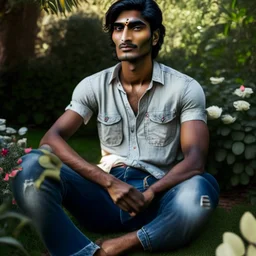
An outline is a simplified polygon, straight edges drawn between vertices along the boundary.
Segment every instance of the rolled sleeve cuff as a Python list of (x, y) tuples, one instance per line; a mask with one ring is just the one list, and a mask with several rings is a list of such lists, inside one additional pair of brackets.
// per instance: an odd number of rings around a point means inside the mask
[(94, 255), (95, 252), (100, 249), (100, 247), (92, 242), (86, 246), (81, 250), (78, 252), (74, 254), (71, 255), (73, 256), (90, 256)]
[(202, 111), (204, 110), (200, 111), (190, 111), (182, 114), (181, 117), (181, 123), (186, 122), (184, 121), (200, 120), (206, 123), (207, 123), (207, 116), (206, 111)]
[(147, 251), (152, 251), (152, 248), (149, 237), (147, 233), (144, 228), (141, 228), (141, 229), (137, 231), (137, 238), (140, 240), (141, 244), (142, 245), (144, 250)]
[(88, 121), (89, 121), (93, 113), (88, 107), (77, 102), (73, 101), (71, 101), (71, 103), (64, 109), (67, 110), (71, 110), (77, 113), (82, 117), (83, 117), (85, 125)]

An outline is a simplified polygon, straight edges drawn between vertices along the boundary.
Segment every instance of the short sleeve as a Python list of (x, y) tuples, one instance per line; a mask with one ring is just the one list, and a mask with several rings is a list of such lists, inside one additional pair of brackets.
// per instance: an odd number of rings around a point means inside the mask
[(72, 99), (70, 103), (65, 109), (66, 110), (71, 110), (79, 114), (84, 119), (84, 123), (87, 124), (93, 114), (93, 110), (95, 105), (94, 97), (89, 79), (86, 78), (80, 82), (76, 87), (73, 92), (72, 97)]
[(203, 90), (201, 86), (197, 81), (193, 80), (191, 80), (185, 88), (183, 96), (181, 99), (181, 123), (186, 121), (199, 120), (203, 121), (206, 123), (207, 122), (207, 118), (205, 106), (206, 105), (205, 100), (205, 95)]

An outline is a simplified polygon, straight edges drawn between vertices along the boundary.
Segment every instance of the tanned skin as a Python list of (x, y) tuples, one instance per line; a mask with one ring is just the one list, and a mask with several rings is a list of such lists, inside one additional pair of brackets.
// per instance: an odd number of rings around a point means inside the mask
[[(207, 126), (203, 121), (189, 121), (182, 123), (180, 140), (182, 149), (185, 159), (175, 166), (162, 178), (142, 193), (133, 187), (121, 181), (110, 174), (106, 173), (95, 165), (88, 162), (77, 154), (65, 141), (74, 134), (83, 123), (83, 119), (80, 115), (68, 109), (53, 125), (41, 140), (40, 145), (46, 144), (50, 145), (56, 155), (66, 164), (85, 178), (94, 182), (106, 189), (115, 204), (133, 216), (144, 210), (159, 193), (166, 191), (183, 181), (203, 172), (208, 148), (209, 138)], [(112, 39), (116, 46), (116, 52), (118, 57), (121, 62), (120, 80), (127, 94), (131, 106), (136, 115), (138, 108), (139, 98), (142, 97), (148, 87), (152, 77), (153, 63), (151, 55), (152, 47), (157, 44), (159, 36), (158, 30), (151, 33), (149, 24), (141, 15), (139, 11), (132, 10), (122, 12), (118, 17), (114, 25), (114, 30), (112, 35)], [(94, 254), (97, 256), (115, 256), (131, 250), (143, 250), (142, 246), (135, 231), (120, 237), (98, 242), (101, 248)]]

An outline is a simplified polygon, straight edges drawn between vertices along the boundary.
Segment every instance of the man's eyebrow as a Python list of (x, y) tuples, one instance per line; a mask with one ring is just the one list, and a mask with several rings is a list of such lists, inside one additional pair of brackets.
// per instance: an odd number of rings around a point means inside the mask
[[(137, 25), (146, 25), (146, 23), (142, 22), (144, 21), (138, 20), (131, 20), (131, 21), (129, 20), (128, 26), (131, 27), (133, 27)], [(116, 21), (118, 22), (114, 22), (113, 26), (125, 26), (127, 21), (122, 22), (120, 21)]]

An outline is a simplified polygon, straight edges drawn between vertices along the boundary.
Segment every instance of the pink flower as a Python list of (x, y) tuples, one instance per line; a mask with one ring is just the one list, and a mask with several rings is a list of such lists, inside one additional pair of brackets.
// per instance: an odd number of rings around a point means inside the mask
[(20, 170), (12, 170), (10, 174), (7, 176), (14, 178), (17, 174), (19, 171)]
[(0, 173), (4, 172), (3, 171), (3, 168), (0, 167)]
[(25, 148), (24, 151), (26, 154), (30, 153), (32, 150), (31, 146), (30, 148)]
[(7, 181), (9, 180), (9, 174), (7, 172), (4, 179), (2, 180)]
[(17, 204), (15, 199), (12, 199), (12, 204), (15, 205)]
[(242, 86), (241, 84), (240, 89), (242, 92), (245, 90), (245, 86), (243, 85)]
[(1, 153), (2, 156), (6, 156), (8, 154), (9, 150), (5, 148), (2, 148)]
[(18, 165), (22, 163), (22, 159), (20, 159), (22, 158), (18, 159), (17, 163)]

